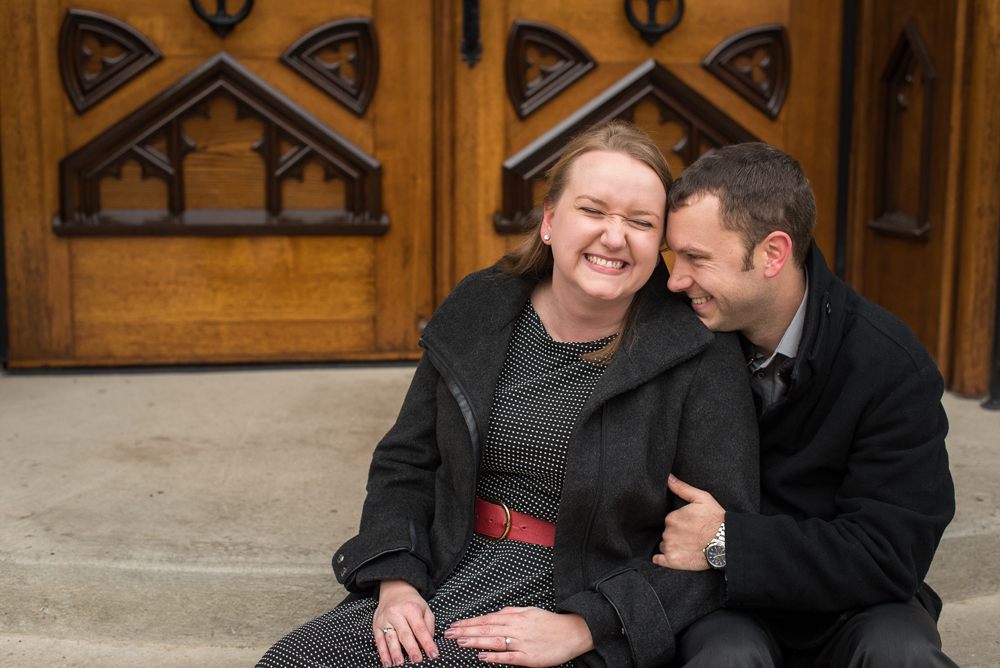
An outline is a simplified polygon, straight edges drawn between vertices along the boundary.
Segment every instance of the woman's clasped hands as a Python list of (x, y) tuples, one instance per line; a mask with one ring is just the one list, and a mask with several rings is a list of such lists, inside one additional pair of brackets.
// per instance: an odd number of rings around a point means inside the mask
[(474, 618), (456, 621), (445, 631), (444, 636), (455, 640), (460, 646), (487, 650), (479, 653), (479, 659), (488, 662), (537, 667), (557, 666), (593, 649), (592, 635), (584, 619), (578, 614), (558, 614), (532, 607), (507, 607), (498, 612)]

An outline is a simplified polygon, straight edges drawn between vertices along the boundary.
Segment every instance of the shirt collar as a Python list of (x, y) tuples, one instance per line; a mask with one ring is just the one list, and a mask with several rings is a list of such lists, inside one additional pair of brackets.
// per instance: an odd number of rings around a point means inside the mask
[(806, 284), (803, 298), (791, 322), (785, 331), (774, 352), (767, 360), (762, 360), (763, 356), (758, 354), (754, 361), (754, 368), (767, 367), (779, 353), (787, 358), (795, 358), (800, 345), (804, 327), (809, 290), (808, 274), (805, 279)]

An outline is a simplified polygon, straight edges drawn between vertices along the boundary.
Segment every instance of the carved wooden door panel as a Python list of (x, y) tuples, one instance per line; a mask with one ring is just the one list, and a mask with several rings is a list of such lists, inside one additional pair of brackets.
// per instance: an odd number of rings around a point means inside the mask
[(886, 308), (907, 323), (937, 361), (947, 379), (950, 375), (954, 315), (960, 178), (957, 164), (961, 159), (955, 148), (961, 108), (953, 106), (962, 82), (955, 80), (956, 53), (961, 53), (964, 27), (957, 13), (966, 4), (953, 0), (931, 3), (908, 0), (860, 3), (853, 170), (848, 279), (862, 295)]
[(411, 358), (418, 355), (419, 325), (433, 309), (432, 186), (432, 0), (247, 1), (9, 0), (2, 8), (2, 141), (12, 366)]
[(816, 237), (832, 264), (835, 240), (836, 173), (842, 2), (703, 0), (698, 2), (577, 0), (570, 2), (503, 1), (479, 2), (478, 50), (473, 40), (464, 51), (478, 55), (461, 59), (461, 45), (473, 34), (459, 2), (450, 3), (453, 31), (441, 41), (449, 45), (445, 67), (453, 73), (441, 95), (455, 103), (439, 106), (439, 201), (452, 204), (438, 209), (438, 296), (444, 294), (466, 273), (489, 264), (518, 240), (526, 215), (538, 201), (538, 181), (576, 129), (612, 117), (627, 117), (651, 132), (664, 151), (675, 175), (705, 151), (722, 144), (758, 139), (786, 150), (800, 160), (815, 189), (819, 211)]

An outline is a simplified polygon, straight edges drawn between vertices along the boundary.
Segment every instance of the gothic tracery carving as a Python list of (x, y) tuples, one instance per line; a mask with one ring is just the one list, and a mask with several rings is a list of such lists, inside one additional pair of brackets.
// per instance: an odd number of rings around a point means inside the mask
[[(875, 188), (877, 207), (876, 218), (867, 224), (877, 232), (919, 241), (928, 241), (931, 227), (929, 216), (931, 185), (932, 150), (936, 71), (932, 58), (915, 20), (909, 18), (881, 77), (881, 136), (878, 148)], [(905, 142), (914, 142), (918, 138), (919, 161), (904, 161), (902, 157)]]
[(59, 62), (64, 87), (77, 112), (82, 113), (162, 58), (162, 54), (152, 42), (133, 27), (111, 16), (84, 9), (68, 9), (61, 28), (59, 43)]
[(519, 118), (525, 118), (595, 67), (596, 62), (583, 46), (566, 33), (541, 22), (525, 20), (515, 20), (508, 37), (506, 60), (506, 80), (509, 97)]
[(771, 118), (777, 118), (787, 92), (790, 79), (790, 50), (787, 32), (781, 24), (768, 24), (747, 29), (732, 35), (717, 46), (703, 61), (703, 66), (731, 88)]
[[(225, 52), (213, 57), (170, 88), (60, 162), (60, 211), (52, 224), (59, 235), (122, 235), (385, 234), (390, 222), (381, 205), (381, 164), (293, 103)], [(184, 121), (194, 116), (208, 117), (209, 101), (222, 94), (234, 102), (239, 118), (255, 118), (263, 124), (263, 135), (252, 148), (264, 159), (266, 208), (262, 209), (188, 209), (184, 189), (184, 159), (196, 146), (184, 133)], [(142, 167), (142, 178), (158, 178), (167, 184), (166, 209), (107, 210), (100, 201), (100, 179), (120, 176), (123, 165), (132, 160)], [(304, 166), (312, 161), (322, 165), (325, 180), (338, 179), (346, 185), (344, 209), (286, 209), (282, 202), (282, 183), (289, 178), (302, 178)]]
[(375, 91), (379, 68), (379, 57), (378, 44), (372, 19), (367, 17), (333, 21), (311, 31), (292, 44), (280, 57), (282, 61), (360, 117), (365, 113)]
[(634, 121), (635, 111), (640, 103), (651, 102), (658, 111), (660, 124), (678, 125), (683, 132), (671, 149), (687, 166), (706, 151), (728, 144), (759, 140), (653, 59), (650, 59), (539, 138), (503, 163), (503, 208), (494, 215), (494, 228), (501, 234), (520, 234), (528, 228), (534, 204), (535, 184), (558, 159), (571, 138), (583, 128), (616, 118)]

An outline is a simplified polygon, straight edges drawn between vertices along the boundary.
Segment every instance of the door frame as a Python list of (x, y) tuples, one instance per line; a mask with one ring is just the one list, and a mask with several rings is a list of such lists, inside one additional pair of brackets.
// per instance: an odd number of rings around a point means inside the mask
[(8, 302), (6, 272), (6, 259), (3, 199), (2, 174), (2, 166), (0, 166), (0, 364), (5, 368), (9, 359), (9, 329), (7, 309)]

